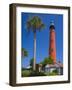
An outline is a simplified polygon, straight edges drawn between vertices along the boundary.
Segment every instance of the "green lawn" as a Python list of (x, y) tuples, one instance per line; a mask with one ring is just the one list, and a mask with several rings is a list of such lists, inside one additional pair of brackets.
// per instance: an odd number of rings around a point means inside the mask
[(22, 70), (22, 75), (21, 73), (22, 77), (28, 77), (30, 75), (31, 71), (32, 70)]
[(22, 77), (26, 77), (37, 76), (55, 76), (59, 74), (56, 72), (50, 72), (52, 73), (45, 72), (41, 72), (29, 70), (23, 70), (22, 68), (22, 74), (21, 75)]
[(55, 76), (59, 74), (54, 72), (48, 73), (46, 72), (45, 74), (48, 76)]
[(22, 77), (26, 77), (37, 76), (46, 76), (46, 74), (42, 72), (35, 71), (29, 70), (22, 70), (22, 74), (21, 75)]

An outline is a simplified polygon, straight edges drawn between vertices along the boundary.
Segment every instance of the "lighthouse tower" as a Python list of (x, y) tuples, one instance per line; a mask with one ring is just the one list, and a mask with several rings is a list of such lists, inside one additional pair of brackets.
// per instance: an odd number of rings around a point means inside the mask
[(54, 22), (51, 22), (49, 29), (50, 29), (50, 35), (49, 48), (49, 55), (53, 60), (54, 65), (56, 62), (56, 46), (55, 33), (55, 29)]

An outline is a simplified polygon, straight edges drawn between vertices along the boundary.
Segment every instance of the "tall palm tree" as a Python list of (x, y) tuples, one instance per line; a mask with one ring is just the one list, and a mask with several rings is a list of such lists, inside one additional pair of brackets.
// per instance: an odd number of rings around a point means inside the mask
[(34, 34), (34, 56), (33, 69), (35, 72), (36, 68), (36, 32), (37, 30), (41, 31), (44, 27), (45, 26), (40, 18), (41, 17), (35, 16), (33, 16), (33, 17), (27, 20), (27, 27), (28, 31), (32, 30)]

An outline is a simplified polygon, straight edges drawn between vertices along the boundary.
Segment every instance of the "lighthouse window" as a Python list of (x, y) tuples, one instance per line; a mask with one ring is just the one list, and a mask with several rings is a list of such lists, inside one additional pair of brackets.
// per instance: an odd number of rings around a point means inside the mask
[(53, 48), (51, 48), (51, 52), (53, 52)]

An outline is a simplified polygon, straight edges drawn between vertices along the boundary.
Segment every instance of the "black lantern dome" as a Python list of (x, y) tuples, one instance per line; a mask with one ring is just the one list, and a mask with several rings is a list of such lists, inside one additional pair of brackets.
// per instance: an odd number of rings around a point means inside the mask
[(49, 29), (50, 28), (51, 29), (55, 29), (54, 22), (55, 21), (51, 21)]

